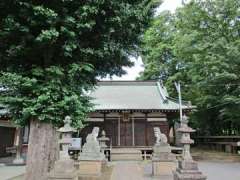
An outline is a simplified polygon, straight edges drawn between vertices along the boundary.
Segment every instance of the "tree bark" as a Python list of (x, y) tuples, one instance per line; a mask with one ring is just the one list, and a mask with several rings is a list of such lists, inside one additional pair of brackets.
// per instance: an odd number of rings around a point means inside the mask
[(28, 147), (27, 160), (27, 164), (25, 178), (27, 180), (47, 180), (47, 176), (48, 172), (52, 169), (55, 161), (57, 160), (58, 156), (58, 145), (57, 141), (58, 141), (56, 129), (49, 123), (44, 123), (37, 120), (31, 120), (30, 125), (30, 130)]

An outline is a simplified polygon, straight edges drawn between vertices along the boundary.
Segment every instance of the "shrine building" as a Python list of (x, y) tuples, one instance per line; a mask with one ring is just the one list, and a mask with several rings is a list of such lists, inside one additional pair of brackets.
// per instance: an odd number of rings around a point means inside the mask
[[(171, 98), (163, 84), (158, 81), (101, 81), (96, 88), (89, 96), (93, 98), (92, 101), (95, 111), (89, 114), (89, 118), (87, 120), (88, 126), (83, 129), (81, 133), (82, 137), (86, 137), (87, 133), (90, 133), (93, 127), (97, 126), (106, 132), (106, 136), (110, 138), (110, 145), (113, 147), (143, 147), (152, 146), (155, 140), (154, 136), (153, 127), (157, 126), (160, 127), (161, 131), (168, 136), (169, 132), (168, 118), (179, 115), (179, 104), (177, 99)], [(184, 113), (192, 110), (193, 106), (188, 102), (183, 102), (182, 108)]]
[[(170, 118), (179, 116), (179, 104), (177, 99), (171, 98), (163, 84), (158, 81), (100, 81), (94, 90), (90, 93), (91, 101), (94, 105), (94, 111), (90, 113), (88, 119), (86, 119), (87, 126), (79, 133), (84, 142), (86, 135), (91, 132), (93, 127), (97, 125), (100, 129), (100, 133), (103, 129), (106, 133), (106, 137), (110, 138), (110, 142), (109, 146), (113, 147), (149, 147), (153, 146), (155, 139), (153, 129), (155, 126), (160, 127), (161, 131), (168, 137), (169, 133), (169, 128), (168, 119)], [(17, 134), (16, 127), (11, 123), (8, 112), (4, 107), (0, 107), (0, 134), (3, 136), (0, 139), (0, 156), (4, 156), (7, 155), (6, 149), (9, 147), (14, 147), (17, 141)], [(25, 126), (22, 130), (22, 140), (23, 146), (27, 149), (29, 130), (29, 126)], [(182, 108), (184, 113), (191, 111), (194, 107), (188, 102), (183, 102)]]

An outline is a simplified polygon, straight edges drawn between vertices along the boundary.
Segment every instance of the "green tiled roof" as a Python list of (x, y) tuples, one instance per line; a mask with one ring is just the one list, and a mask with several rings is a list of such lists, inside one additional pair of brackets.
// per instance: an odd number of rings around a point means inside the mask
[[(174, 99), (169, 97), (166, 88), (162, 84), (157, 81), (101, 81), (96, 88), (90, 95), (93, 99), (92, 101), (95, 105), (95, 110), (178, 110), (179, 106), (178, 102)], [(189, 110), (193, 108), (189, 103), (183, 103), (182, 108), (186, 110), (189, 109)]]
[[(96, 88), (90, 95), (93, 99), (92, 98), (92, 102), (95, 106), (95, 110), (104, 110), (102, 111), (109, 110), (179, 110), (179, 105), (177, 100), (173, 98), (169, 97), (166, 88), (160, 83), (156, 81), (101, 81)], [(0, 105), (0, 116), (7, 115), (9, 112), (7, 108)], [(194, 106), (191, 106), (189, 103), (183, 102), (183, 107), (182, 105), (183, 110), (190, 110), (194, 108)]]

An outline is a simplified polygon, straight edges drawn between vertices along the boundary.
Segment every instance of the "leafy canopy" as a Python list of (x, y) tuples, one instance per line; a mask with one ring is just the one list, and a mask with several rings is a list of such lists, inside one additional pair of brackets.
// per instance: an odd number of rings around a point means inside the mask
[(17, 124), (24, 124), (30, 119), (34, 119), (59, 125), (65, 115), (71, 115), (75, 126), (80, 127), (91, 107), (89, 103), (89, 98), (84, 95), (84, 91), (91, 89), (96, 81), (96, 77), (101, 77), (114, 74), (119, 75), (124, 73), (122, 66), (131, 66), (132, 64), (128, 59), (128, 55), (134, 55), (138, 50), (138, 45), (140, 41), (139, 36), (147, 26), (154, 13), (154, 9), (160, 2), (152, 0), (126, 0), (122, 1), (112, 0), (85, 0), (87, 1), (71, 0), (34, 1), (24, 0), (14, 0), (10, 1), (4, 0), (0, 2), (0, 84), (5, 87), (5, 91), (1, 95), (1, 103), (8, 105), (13, 119)]
[(200, 128), (202, 133), (221, 134), (240, 134), (240, 128), (240, 95), (240, 34), (239, 30), (240, 26), (240, 2), (237, 0), (224, 0), (226, 1), (210, 0), (203, 1), (199, 0), (192, 0), (173, 14), (166, 12), (161, 13), (153, 22), (151, 26), (144, 35), (143, 53), (143, 59), (145, 67), (145, 71), (141, 74), (141, 79), (150, 79), (159, 77), (164, 80), (174, 93), (173, 81), (182, 81), (184, 96), (198, 106), (198, 111), (194, 113), (193, 122), (196, 127)]

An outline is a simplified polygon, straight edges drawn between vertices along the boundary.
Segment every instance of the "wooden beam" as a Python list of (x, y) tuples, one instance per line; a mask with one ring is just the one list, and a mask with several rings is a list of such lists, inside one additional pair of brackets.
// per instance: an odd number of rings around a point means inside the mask
[(5, 120), (0, 120), (0, 127), (7, 127), (12, 128), (16, 128), (16, 127), (11, 121)]

